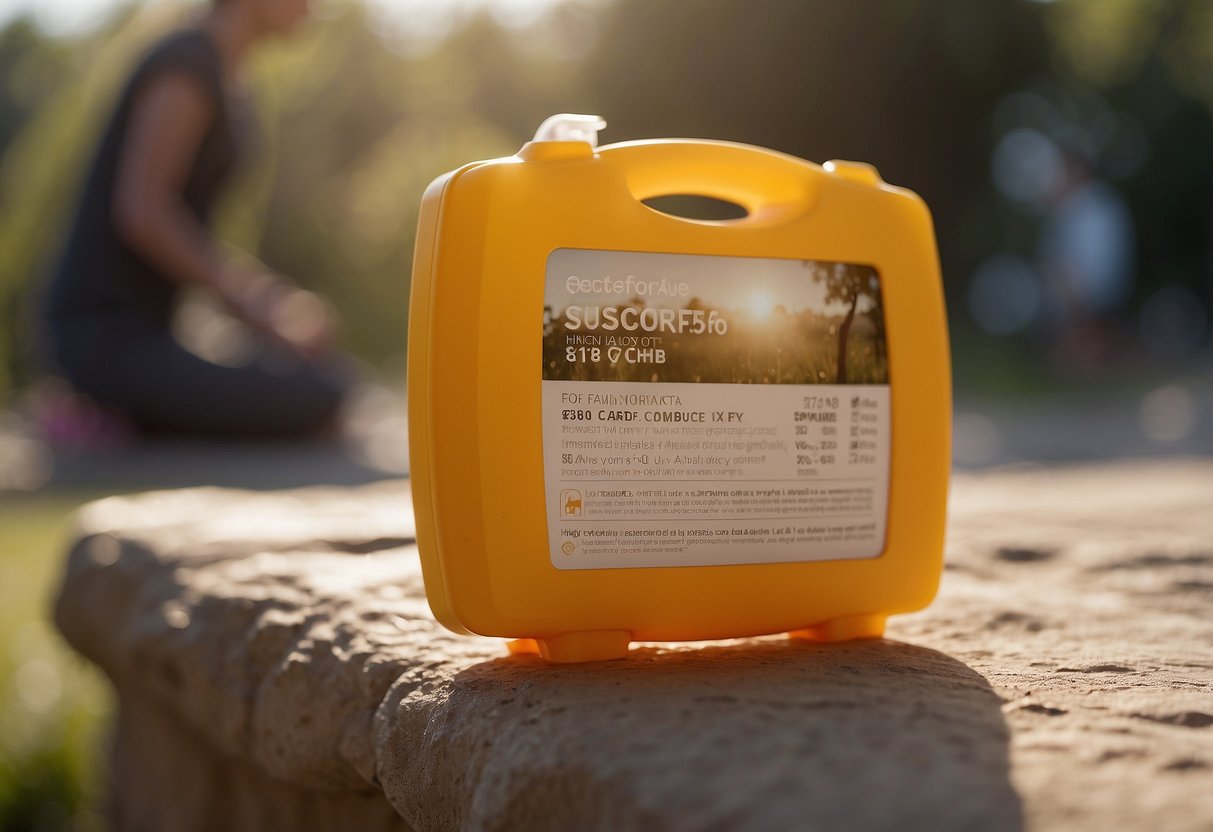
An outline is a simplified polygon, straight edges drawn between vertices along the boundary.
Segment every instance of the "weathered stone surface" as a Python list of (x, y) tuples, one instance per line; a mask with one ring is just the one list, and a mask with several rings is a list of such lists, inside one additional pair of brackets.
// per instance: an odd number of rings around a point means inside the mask
[(411, 832), (411, 827), (399, 816), (378, 791), (326, 791), (302, 787), (268, 776), (260, 767), (244, 758), (216, 753), (209, 741), (183, 725), (175, 713), (137, 691), (121, 689), (119, 715), (112, 756), (118, 778), (111, 820), (114, 829), (154, 832), (190, 832), (194, 830), (323, 830), (327, 832)]
[(438, 830), (1097, 829), (1207, 829), (1213, 826), (1213, 461), (1177, 461), (965, 474), (954, 483), (946, 577), (938, 601), (925, 613), (892, 619), (887, 640), (822, 647), (772, 638), (636, 649), (624, 662), (549, 667), (534, 657), (506, 657), (501, 641), (450, 635), (436, 625), (425, 606), (404, 485), (262, 494), (211, 490), (164, 492), (95, 503), (84, 511), (56, 610), (62, 632), (116, 681), (122, 706), (115, 760), (115, 816), (129, 829), (349, 828)]

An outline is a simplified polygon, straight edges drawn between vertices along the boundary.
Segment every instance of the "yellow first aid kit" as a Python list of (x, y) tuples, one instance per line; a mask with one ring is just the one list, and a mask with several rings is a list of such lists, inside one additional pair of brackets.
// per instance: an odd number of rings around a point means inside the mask
[[(666, 138), (596, 146), (597, 116), (555, 115), (512, 157), (470, 163), (433, 181), (423, 196), (412, 279), (408, 367), (410, 458), (417, 536), (429, 602), (439, 622), (457, 632), (511, 638), (514, 651), (537, 651), (555, 663), (624, 657), (632, 641), (704, 640), (782, 633), (823, 642), (882, 636), (887, 615), (920, 609), (931, 602), (941, 574), (950, 448), (950, 368), (944, 304), (931, 216), (918, 195), (884, 183), (870, 165), (838, 161), (818, 165), (759, 147), (716, 141)], [(740, 205), (736, 219), (702, 220), (666, 213), (653, 201), (673, 194), (709, 197)]]

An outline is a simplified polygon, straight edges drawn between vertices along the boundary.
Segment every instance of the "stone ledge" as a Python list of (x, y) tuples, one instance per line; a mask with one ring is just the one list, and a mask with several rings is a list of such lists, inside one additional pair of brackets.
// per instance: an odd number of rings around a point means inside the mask
[(560, 668), (504, 653), (502, 641), (451, 635), (436, 624), (425, 605), (405, 484), (261, 494), (203, 488), (106, 500), (84, 508), (55, 613), (64, 635), (115, 680), (121, 707), (115, 754), (114, 815), (123, 829), (259, 828), (468, 830), (945, 829), (1204, 829), (1213, 821), (1211, 731), (1213, 727), (1213, 462), (1182, 461), (964, 474), (954, 482), (947, 569), (939, 600), (925, 613), (891, 619), (888, 640), (825, 647), (772, 638), (636, 649), (626, 661)]

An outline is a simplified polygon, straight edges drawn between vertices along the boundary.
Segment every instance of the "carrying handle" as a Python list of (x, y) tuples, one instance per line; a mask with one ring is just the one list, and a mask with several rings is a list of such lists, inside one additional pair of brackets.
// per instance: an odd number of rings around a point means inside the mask
[(700, 195), (737, 203), (746, 209), (748, 216), (728, 223), (739, 224), (773, 221), (804, 213), (812, 206), (823, 171), (817, 166), (792, 156), (745, 144), (693, 139), (668, 139), (617, 143), (597, 148), (599, 159), (618, 168), (634, 198), (640, 201), (660, 196), (679, 194)]

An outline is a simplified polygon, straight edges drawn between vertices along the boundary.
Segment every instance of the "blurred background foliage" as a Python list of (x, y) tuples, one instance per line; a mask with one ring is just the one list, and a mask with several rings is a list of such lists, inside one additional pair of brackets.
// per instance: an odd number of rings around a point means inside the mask
[[(328, 294), (345, 317), (347, 345), (375, 365), (403, 351), (412, 238), (420, 192), (433, 177), (468, 160), (512, 153), (546, 115), (560, 111), (598, 112), (608, 117), (607, 141), (660, 136), (700, 136), (754, 143), (817, 161), (844, 157), (875, 163), (886, 180), (919, 191), (935, 213), (954, 332), (960, 390), (1014, 389), (1022, 378), (1047, 379), (1048, 355), (1035, 347), (1031, 315), (1011, 326), (984, 326), (969, 284), (986, 263), (1030, 262), (1042, 222), (1041, 207), (999, 190), (999, 176), (1016, 182), (1040, 167), (1030, 152), (998, 156), (1001, 140), (1024, 131), (1083, 147), (1099, 177), (1111, 183), (1128, 202), (1138, 237), (1132, 297), (1118, 315), (1132, 346), (1127, 361), (1183, 361), (1207, 342), (1213, 249), (1213, 8), (1202, 0), (986, 0), (860, 0), (850, 3), (713, 0), (569, 0), (519, 22), (502, 12), (510, 3), (465, 6), (440, 30), (411, 31), (408, 18), (352, 1), (329, 1), (307, 33), (260, 55), (252, 81), (260, 108), (260, 153), (230, 197), (221, 222), (222, 235), (303, 284)], [(52, 260), (101, 119), (140, 49), (195, 10), (186, 4), (132, 4), (94, 31), (64, 36), (43, 32), (29, 18), (12, 19), (0, 36), (0, 396), (30, 380), (31, 290)], [(998, 278), (991, 289), (996, 300), (1018, 285)], [(1169, 303), (1150, 304), (1167, 287)]]
[[(314, 0), (319, 19), (298, 37), (263, 51), (250, 78), (260, 110), (259, 154), (231, 194), (219, 223), (222, 237), (333, 300), (345, 321), (344, 341), (366, 363), (398, 378), (405, 338), (410, 257), (419, 198), (430, 179), (467, 161), (513, 153), (547, 115), (561, 111), (601, 113), (610, 123), (604, 141), (675, 135), (756, 143), (818, 162), (838, 157), (873, 162), (887, 181), (917, 190), (934, 211), (951, 318), (958, 398), (1076, 391), (1090, 383), (1153, 390), (1141, 400), (1142, 427), (1152, 443), (1181, 439), (1198, 429), (1191, 388), (1166, 382), (1186, 374), (1208, 387), (1210, 306), (1213, 295), (1213, 4), (1205, 0), (595, 0), (451, 0)], [(7, 14), (0, 2), (0, 436), (16, 416), (4, 414), (40, 372), (32, 348), (37, 286), (53, 261), (99, 127), (131, 65), (152, 40), (198, 11), (199, 3), (132, 2), (83, 30), (41, 26), (44, 18)], [(0, 513), (0, 829), (96, 828), (97, 739), (105, 710), (100, 679), (59, 646), (43, 614), (74, 506), (94, 495), (60, 490), (5, 496)], [(1127, 208), (1135, 235), (1128, 294), (1114, 309), (1115, 347), (1096, 363), (1068, 362), (1050, 328), (1039, 269), (1041, 236), (1050, 222), (1049, 192), (1059, 176), (1060, 150), (1078, 153)], [(957, 417), (958, 461), (966, 432), (990, 460), (991, 422), (960, 410)], [(1090, 434), (1090, 405), (1064, 424), (1070, 437)]]

